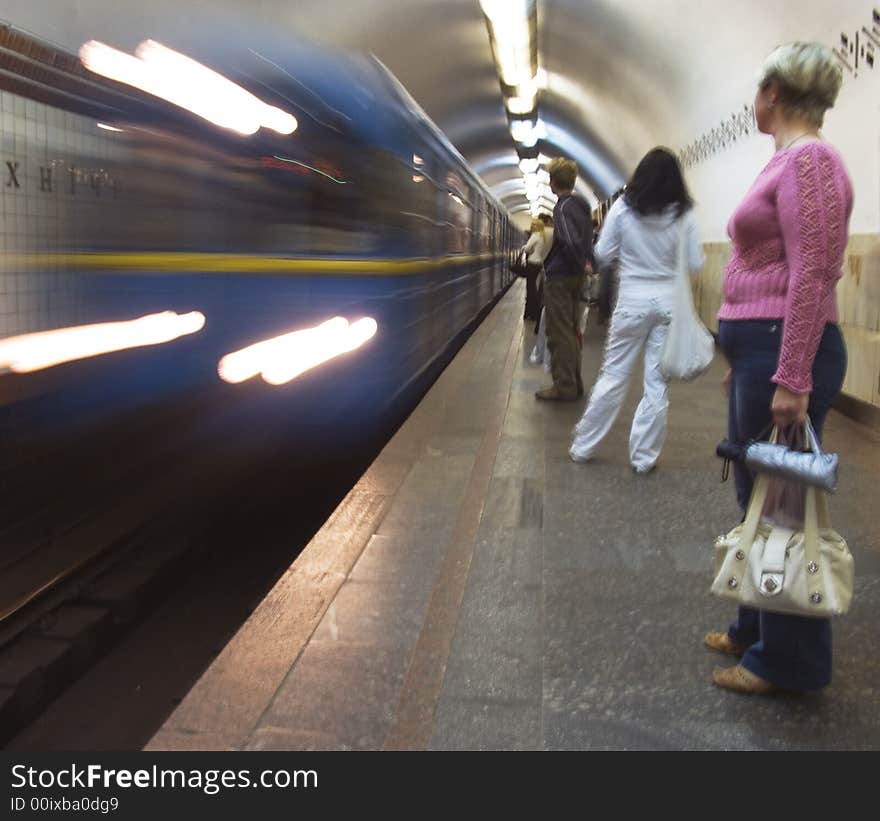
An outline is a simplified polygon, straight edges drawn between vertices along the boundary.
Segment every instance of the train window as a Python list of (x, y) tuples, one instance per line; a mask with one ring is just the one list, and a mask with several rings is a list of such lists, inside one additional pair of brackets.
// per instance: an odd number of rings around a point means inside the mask
[(486, 253), (490, 250), (493, 231), (491, 225), (489, 211), (489, 205), (484, 202), (481, 210), (478, 216), (480, 225), (479, 234), (479, 252)]
[(440, 195), (442, 199), (439, 210), (445, 215), (446, 239), (446, 254), (459, 254), (470, 253), (473, 220), (471, 206), (468, 200), (467, 190), (460, 176), (454, 172), (447, 173), (445, 197), (442, 189)]
[(370, 165), (364, 172), (369, 178), (367, 189), (370, 195), (369, 212), (364, 223), (375, 226), (381, 252), (390, 256), (432, 256), (435, 252), (435, 185), (432, 179), (431, 158), (419, 151), (420, 167), (416, 170), (408, 163), (389, 153), (376, 150), (363, 165)]
[(400, 204), (400, 214), (406, 227), (412, 246), (409, 253), (415, 256), (433, 256), (436, 252), (436, 228), (435, 205), (436, 193), (433, 179), (435, 160), (425, 152), (420, 152), (414, 155), (420, 162), (416, 165), (402, 164), (403, 177)]

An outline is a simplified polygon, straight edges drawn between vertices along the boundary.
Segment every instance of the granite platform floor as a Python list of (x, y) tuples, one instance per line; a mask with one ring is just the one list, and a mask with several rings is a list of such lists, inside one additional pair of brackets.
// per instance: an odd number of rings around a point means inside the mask
[[(734, 609), (710, 596), (713, 540), (739, 520), (731, 481), (722, 485), (714, 446), (725, 434), (726, 401), (720, 388), (723, 360), (693, 384), (672, 386), (669, 432), (657, 471), (645, 477), (632, 474), (627, 461), (628, 430), (641, 385), (634, 380), (623, 412), (592, 464), (574, 465), (567, 456), (571, 430), (586, 401), (566, 404), (538, 403), (532, 395), (547, 379), (528, 359), (534, 336), (521, 318), (523, 295), (519, 282), (492, 311), (387, 447), (146, 749), (662, 749), (877, 749), (880, 745), (880, 522), (875, 511), (880, 470), (880, 435), (833, 412), (826, 423), (826, 449), (841, 453), (840, 491), (830, 500), (834, 524), (851, 545), (857, 568), (853, 609), (834, 623), (835, 681), (824, 692), (807, 696), (743, 696), (720, 690), (709, 679), (714, 666), (733, 663), (701, 646), (705, 631), (726, 627)], [(591, 386), (599, 367), (604, 336), (591, 320), (584, 352), (584, 381)]]

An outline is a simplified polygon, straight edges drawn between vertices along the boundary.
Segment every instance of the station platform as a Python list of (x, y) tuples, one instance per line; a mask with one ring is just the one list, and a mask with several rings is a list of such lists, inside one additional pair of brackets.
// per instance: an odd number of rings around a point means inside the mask
[[(734, 662), (701, 646), (704, 633), (728, 625), (734, 609), (710, 596), (713, 539), (739, 521), (732, 483), (722, 484), (714, 446), (725, 435), (726, 401), (719, 384), (725, 367), (720, 355), (711, 371), (692, 384), (670, 386), (669, 434), (656, 471), (638, 476), (629, 469), (626, 443), (640, 384), (632, 384), (626, 406), (594, 462), (574, 465), (567, 456), (571, 430), (586, 403), (541, 403), (532, 394), (549, 379), (527, 359), (533, 343), (530, 323), (523, 323), (521, 281), (493, 309), (374, 463), (148, 745), (147, 750), (486, 749), (809, 749), (877, 749), (880, 745), (880, 632), (876, 617), (880, 596), (880, 526), (875, 511), (880, 469), (880, 435), (833, 411), (826, 424), (825, 448), (841, 453), (840, 489), (830, 501), (834, 525), (848, 541), (856, 562), (856, 589), (852, 611), (834, 623), (835, 681), (821, 693), (804, 696), (743, 696), (719, 689), (710, 682), (713, 668)], [(589, 388), (599, 369), (604, 335), (591, 319), (584, 348), (584, 382)]]

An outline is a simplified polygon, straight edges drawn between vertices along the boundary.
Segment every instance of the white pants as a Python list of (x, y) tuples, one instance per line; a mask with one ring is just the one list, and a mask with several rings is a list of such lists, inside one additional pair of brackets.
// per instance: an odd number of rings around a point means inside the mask
[(644, 394), (635, 413), (630, 434), (630, 463), (637, 472), (648, 472), (657, 461), (666, 435), (668, 402), (667, 386), (658, 367), (671, 313), (671, 299), (622, 295), (618, 300), (608, 333), (603, 363), (598, 379), (592, 389), (588, 406), (575, 428), (575, 434), (569, 453), (574, 461), (585, 461), (592, 457), (600, 443), (612, 426), (620, 410), (637, 357), (644, 346)]
[(551, 373), (551, 358), (549, 350), (546, 344), (545, 315), (545, 310), (542, 306), (539, 323), (539, 327), (535, 345), (530, 355), (530, 362), (533, 364), (543, 364), (543, 369), (545, 373)]

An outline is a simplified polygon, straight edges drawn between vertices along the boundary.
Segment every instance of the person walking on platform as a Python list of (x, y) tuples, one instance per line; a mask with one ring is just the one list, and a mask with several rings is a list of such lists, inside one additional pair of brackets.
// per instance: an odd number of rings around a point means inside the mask
[(580, 296), (586, 263), (592, 253), (592, 223), (590, 207), (583, 198), (573, 193), (578, 167), (571, 159), (555, 158), (548, 166), (551, 189), (558, 198), (553, 214), (553, 242), (544, 265), (545, 278), (544, 295), (547, 342), (551, 357), (552, 387), (536, 391), (535, 398), (543, 400), (572, 401), (583, 395), (583, 384), (581, 374), (581, 352), (578, 345), (577, 333), (580, 316)]
[(524, 318), (537, 323), (540, 318), (541, 306), (538, 293), (538, 278), (541, 272), (544, 261), (549, 251), (552, 240), (552, 231), (551, 229), (548, 243), (547, 229), (543, 220), (535, 218), (531, 223), (529, 239), (521, 250), (527, 254), (526, 275), (526, 296), (524, 314)]
[(644, 394), (634, 416), (630, 436), (630, 463), (637, 473), (649, 473), (656, 465), (666, 434), (668, 401), (667, 385), (660, 370), (661, 351), (666, 338), (674, 300), (681, 231), (685, 231), (688, 268), (693, 271), (702, 267), (703, 257), (689, 197), (676, 156), (660, 147), (650, 150), (639, 163), (625, 191), (608, 212), (594, 253), (598, 264), (606, 267), (619, 262), (618, 296), (607, 337), (602, 366), (585, 412), (577, 425), (569, 453), (575, 463), (590, 460), (619, 413), (638, 356), (644, 347)]
[[(731, 366), (725, 381), (729, 394), (728, 439), (738, 445), (761, 436), (771, 423), (781, 427), (804, 421), (807, 413), (820, 440), (823, 422), (841, 388), (846, 370), (846, 352), (838, 321), (835, 289), (841, 274), (853, 201), (852, 184), (839, 153), (818, 135), (826, 110), (834, 105), (843, 77), (833, 51), (818, 43), (791, 43), (775, 49), (764, 62), (755, 102), (755, 117), (760, 131), (774, 138), (776, 151), (730, 219), (728, 228), (733, 250), (724, 275), (724, 300), (719, 312), (719, 342)], [(743, 659), (735, 666), (714, 670), (714, 684), (742, 693), (769, 693), (778, 690), (813, 691), (830, 684), (832, 669), (831, 623), (826, 619), (786, 615), (740, 607), (736, 621), (724, 632), (709, 632), (703, 640), (708, 647)], [(752, 478), (745, 466), (735, 465), (735, 483), (738, 502), (745, 511), (752, 489)]]

